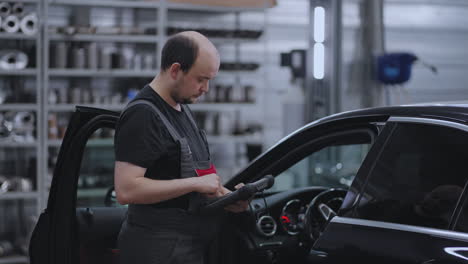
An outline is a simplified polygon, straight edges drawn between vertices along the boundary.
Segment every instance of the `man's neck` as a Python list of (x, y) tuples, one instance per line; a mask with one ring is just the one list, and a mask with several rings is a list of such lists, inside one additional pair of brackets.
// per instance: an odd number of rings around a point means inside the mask
[(175, 101), (174, 100), (171, 96), (170, 93), (170, 88), (164, 80), (158, 75), (149, 84), (152, 89), (165, 101), (172, 107), (177, 111), (181, 111), (181, 105)]

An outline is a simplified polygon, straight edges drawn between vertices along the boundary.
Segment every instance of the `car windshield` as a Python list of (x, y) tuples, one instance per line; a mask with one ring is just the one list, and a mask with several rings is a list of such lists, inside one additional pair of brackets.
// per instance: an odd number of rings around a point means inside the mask
[(276, 177), (275, 184), (271, 190), (274, 191), (282, 191), (296, 188), (312, 186), (337, 187), (341, 187), (347, 189), (351, 184), (370, 147), (370, 144), (353, 144), (347, 145), (329, 146), (313, 153), (291, 166)]

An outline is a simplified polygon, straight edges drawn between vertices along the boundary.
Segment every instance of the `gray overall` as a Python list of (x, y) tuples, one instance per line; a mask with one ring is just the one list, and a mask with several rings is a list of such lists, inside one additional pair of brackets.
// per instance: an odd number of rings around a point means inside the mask
[[(122, 226), (118, 240), (118, 246), (120, 250), (120, 264), (194, 264), (204, 264), (204, 256), (210, 242), (216, 235), (221, 215), (212, 215), (198, 213), (198, 208), (205, 199), (201, 194), (193, 192), (189, 194), (189, 206), (188, 210), (180, 208), (157, 208), (150, 205), (134, 204), (129, 204), (127, 217)], [(180, 178), (197, 177), (195, 169), (208, 169), (211, 164), (211, 160), (199, 161), (194, 161), (186, 138), (182, 138), (161, 112), (150, 102), (140, 99), (129, 104), (126, 109), (137, 104), (146, 104), (152, 107), (154, 112), (158, 114), (174, 140), (180, 145)], [(188, 115), (194, 129), (198, 129), (188, 109), (183, 104), (184, 110)]]

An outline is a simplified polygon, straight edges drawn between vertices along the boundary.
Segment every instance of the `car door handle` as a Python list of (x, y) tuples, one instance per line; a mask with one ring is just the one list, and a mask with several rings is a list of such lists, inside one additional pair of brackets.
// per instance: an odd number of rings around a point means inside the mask
[(328, 253), (326, 252), (314, 250), (312, 248), (309, 253), (307, 259), (309, 264), (310, 263), (319, 263), (328, 257)]
[(439, 264), (443, 263), (438, 260), (434, 259), (429, 259), (431, 260), (427, 260), (423, 262), (420, 263), (422, 264)]

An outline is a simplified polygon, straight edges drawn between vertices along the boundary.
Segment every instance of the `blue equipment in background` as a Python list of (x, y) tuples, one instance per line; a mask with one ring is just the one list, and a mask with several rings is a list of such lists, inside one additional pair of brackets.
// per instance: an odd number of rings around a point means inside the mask
[[(411, 72), (412, 66), (414, 62), (419, 60), (417, 56), (413, 54), (409, 53), (402, 52), (400, 53), (388, 53), (377, 57), (377, 79), (384, 84), (392, 85), (406, 83), (411, 77)], [(438, 73), (436, 67), (423, 63), (423, 64), (431, 69), (434, 73)]]

